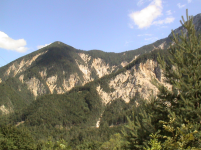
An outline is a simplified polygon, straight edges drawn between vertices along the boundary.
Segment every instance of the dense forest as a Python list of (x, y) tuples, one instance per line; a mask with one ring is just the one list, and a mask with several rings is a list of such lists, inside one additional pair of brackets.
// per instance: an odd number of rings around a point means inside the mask
[[(168, 50), (155, 50), (149, 53), (142, 54), (135, 60), (126, 66), (113, 73), (88, 83), (83, 86), (79, 86), (75, 87), (65, 94), (48, 94), (40, 96), (35, 100), (32, 99), (27, 101), (23, 99), (19, 94), (15, 99), (11, 98), (16, 91), (14, 87), (10, 87), (5, 83), (12, 82), (18, 82), (13, 78), (7, 80), (0, 85), (1, 91), (7, 93), (7, 105), (10, 104), (8, 100), (12, 99), (16, 101), (11, 103), (19, 107), (10, 115), (1, 115), (0, 120), (0, 149), (5, 150), (16, 149), (58, 150), (62, 149), (89, 150), (97, 150), (144, 149), (151, 150), (174, 149), (201, 149), (201, 128), (200, 124), (201, 116), (201, 111), (200, 106), (201, 100), (201, 77), (200, 73), (201, 69), (201, 36), (196, 33), (193, 23), (192, 17), (189, 17), (187, 12), (187, 21), (182, 17), (182, 26), (188, 31), (187, 34), (176, 35), (172, 31), (172, 40), (175, 44), (171, 45)], [(144, 62), (148, 59), (157, 60), (166, 78), (166, 82), (172, 85), (171, 90), (153, 79), (152, 82), (159, 90), (159, 94), (155, 97), (153, 95), (147, 100), (142, 99), (138, 93), (127, 103), (121, 99), (117, 99), (106, 105), (102, 104), (101, 99), (94, 87), (99, 83), (104, 91), (114, 90), (107, 85), (108, 80), (129, 69), (140, 62)], [(99, 128), (96, 128), (95, 123), (101, 119)], [(18, 83), (22, 90), (26, 89), (22, 83)], [(25, 91), (24, 98), (30, 95), (29, 91)], [(98, 51), (98, 54), (91, 55), (101, 55), (102, 52)]]

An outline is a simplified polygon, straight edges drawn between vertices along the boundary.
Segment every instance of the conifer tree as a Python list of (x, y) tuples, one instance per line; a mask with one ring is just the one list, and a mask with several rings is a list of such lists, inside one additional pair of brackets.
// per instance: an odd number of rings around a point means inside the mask
[[(201, 36), (197, 34), (195, 28), (193, 24), (193, 17), (188, 17), (188, 10), (186, 11), (187, 21), (185, 21), (183, 17), (181, 22), (183, 29), (180, 34), (176, 34), (176, 36), (172, 30), (172, 44), (168, 50), (171, 56), (168, 58), (168, 62), (159, 56), (158, 61), (165, 77), (166, 77), (166, 82), (170, 84), (173, 88), (169, 89), (155, 80), (152, 82), (158, 87), (159, 91), (157, 98), (153, 98), (150, 102), (146, 107), (140, 106), (144, 110), (144, 114), (137, 118), (143, 121), (152, 125), (147, 126), (146, 124), (138, 124), (138, 120), (134, 119), (131, 123), (126, 126), (127, 132), (123, 132), (124, 136), (127, 140), (128, 144), (127, 148), (141, 149), (146, 147), (148, 150), (149, 148), (145, 145), (152, 143), (152, 147), (150, 149), (154, 149), (153, 147), (159, 147), (163, 149), (172, 149), (201, 148), (201, 134), (200, 130), (201, 116), (201, 106), (200, 108), (201, 97)], [(148, 130), (153, 128), (154, 129), (151, 135), (152, 135), (150, 141), (147, 141), (149, 138), (148, 132), (138, 132), (142, 129)], [(139, 141), (142, 143), (135, 143)]]
[[(176, 36), (172, 30), (172, 44), (169, 49), (169, 52), (171, 56), (169, 59), (169, 64), (159, 57), (158, 61), (164, 74), (166, 78), (166, 82), (173, 86), (169, 91), (165, 86), (155, 83), (159, 89), (158, 101), (160, 102), (160, 106), (164, 108), (168, 114), (165, 118), (161, 118), (160, 121), (163, 127), (161, 135), (165, 136), (166, 139), (164, 143), (166, 148), (171, 145), (169, 148), (191, 148), (192, 146), (196, 148), (200, 147), (201, 132), (197, 132), (200, 130), (201, 114), (201, 109), (200, 105), (201, 99), (201, 43), (201, 36), (197, 34), (193, 22), (193, 17), (188, 16), (188, 10), (186, 11), (187, 22), (182, 15), (182, 21), (180, 21), (184, 29), (181, 32), (181, 34), (176, 34)], [(169, 103), (169, 106), (165, 105)]]
[(166, 77), (166, 82), (172, 85), (172, 89), (169, 90), (163, 86), (158, 86), (160, 91), (159, 97), (160, 101), (166, 102), (167, 101), (171, 103), (171, 110), (178, 114), (183, 116), (190, 121), (194, 121), (199, 122), (201, 121), (200, 111), (201, 93), (201, 73), (200, 75), (201, 69), (201, 36), (196, 34), (195, 28), (193, 24), (193, 17), (188, 16), (188, 11), (186, 11), (187, 15), (187, 21), (184, 20), (183, 15), (182, 18), (183, 22), (180, 21), (185, 31), (181, 30), (181, 35), (176, 34), (176, 36), (172, 30), (173, 39), (172, 37), (173, 43), (170, 47), (169, 51), (172, 57), (169, 60), (171, 64), (168, 65), (160, 56), (158, 60), (159, 61), (161, 68), (164, 72), (164, 76)]

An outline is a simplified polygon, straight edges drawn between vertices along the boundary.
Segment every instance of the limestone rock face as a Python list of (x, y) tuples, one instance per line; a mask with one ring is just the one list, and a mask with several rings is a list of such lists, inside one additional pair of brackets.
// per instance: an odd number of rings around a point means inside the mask
[(54, 90), (57, 85), (56, 84), (57, 79), (57, 75), (53, 76), (52, 76), (48, 78), (47, 77), (46, 83), (49, 88), (49, 89), (52, 95), (54, 91)]
[[(78, 85), (79, 81), (81, 81), (78, 75), (77, 74), (74, 74), (70, 75), (70, 78), (66, 79), (64, 77), (62, 85), (58, 85), (57, 80), (58, 80), (58, 76), (57, 75), (49, 77), (46, 79), (45, 80), (46, 85), (48, 88), (51, 94), (55, 93), (54, 92), (58, 94), (62, 94), (70, 90), (77, 85)], [(41, 95), (49, 93), (45, 87), (44, 83), (40, 81), (40, 80), (35, 77), (34, 77), (29, 80), (26, 80), (25, 83), (27, 84), (28, 88), (36, 98), (37, 96)], [(23, 75), (20, 76), (21, 81), (23, 81), (22, 79)]]
[(79, 64), (79, 63), (76, 59), (76, 62), (79, 68), (82, 72), (84, 76), (84, 80), (86, 80), (82, 83), (84, 84), (88, 82), (92, 81), (95, 79), (92, 76), (92, 70), (95, 69), (96, 73), (99, 78), (103, 77), (105, 75), (109, 74), (113, 72), (117, 66), (110, 66), (110, 65), (105, 63), (101, 58), (94, 58), (92, 61), (92, 63), (88, 63), (91, 61), (91, 56), (88, 55), (83, 53), (81, 53), (77, 54), (81, 57), (84, 62), (84, 64)]
[(31, 58), (31, 59), (25, 61), (23, 58), (20, 62), (17, 61), (15, 62), (10, 66), (9, 67), (5, 72), (4, 75), (5, 76), (9, 77), (8, 76), (14, 77), (21, 72), (25, 71), (29, 66), (31, 66), (32, 63), (41, 55), (45, 54), (47, 51), (45, 52), (39, 53)]
[(43, 82), (42, 84), (40, 80), (34, 77), (30, 79), (31, 80), (26, 81), (26, 83), (28, 87), (28, 88), (35, 97), (39, 96), (40, 95), (46, 94), (47, 92), (45, 89)]
[(78, 85), (78, 83), (80, 80), (79, 76), (77, 74), (73, 74), (69, 76), (71, 77), (68, 79), (64, 79), (62, 86), (63, 85), (64, 92), (68, 91), (77, 85)]
[(109, 64), (106, 64), (102, 59), (98, 58), (97, 59), (93, 59), (93, 62), (91, 66), (94, 67), (99, 77), (100, 78), (105, 75), (109, 74), (114, 70), (116, 66), (109, 66)]
[(142, 98), (147, 99), (151, 96), (153, 90), (153, 94), (155, 95), (158, 93), (158, 89), (151, 83), (151, 78), (155, 78), (159, 81), (158, 82), (163, 84), (166, 86), (170, 86), (165, 83), (164, 84), (164, 79), (161, 70), (156, 62), (152, 60), (147, 60), (145, 63), (141, 63), (133, 67), (125, 72), (118, 75), (114, 78), (112, 80), (111, 79), (109, 84), (110, 88), (114, 89), (113, 92), (107, 93), (100, 88), (100, 86), (97, 87), (97, 91), (101, 97), (104, 103), (106, 104), (115, 99), (119, 98), (123, 99), (127, 104), (129, 102), (131, 98), (133, 98), (138, 91), (142, 97)]
[(6, 108), (5, 105), (1, 105), (3, 106), (0, 106), (0, 110), (3, 115), (6, 115), (14, 111), (10, 108)]

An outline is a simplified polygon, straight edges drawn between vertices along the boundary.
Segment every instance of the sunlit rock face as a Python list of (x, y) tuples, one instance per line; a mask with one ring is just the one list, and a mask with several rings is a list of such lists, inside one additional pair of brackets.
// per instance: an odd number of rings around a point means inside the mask
[(0, 110), (1, 114), (6, 115), (13, 112), (12, 108), (6, 107), (5, 105), (1, 105), (0, 108)]
[(45, 89), (45, 87), (43, 83), (40, 83), (42, 82), (38, 79), (34, 77), (30, 79), (31, 80), (26, 81), (26, 83), (28, 87), (28, 88), (35, 97), (39, 96), (40, 95), (46, 94), (47, 92)]
[(18, 74), (24, 71), (30, 66), (31, 66), (32, 63), (41, 55), (45, 54), (47, 51), (45, 52), (39, 53), (31, 58), (25, 61), (23, 58), (20, 62), (16, 61), (10, 65), (8, 69), (5, 71), (4, 76), (14, 77)]
[[(82, 53), (78, 53), (78, 54), (84, 62), (84, 64), (79, 64), (77, 60), (76, 61), (79, 68), (82, 72), (84, 76), (83, 76), (85, 81), (82, 83), (84, 84), (88, 82), (93, 81), (94, 79), (92, 75), (92, 70), (94, 69), (96, 73), (96, 75), (100, 78), (111, 73), (115, 70), (117, 66), (111, 66), (108, 64), (106, 64), (104, 60), (100, 58), (94, 58), (93, 60), (89, 55)], [(91, 58), (92, 60), (92, 64), (91, 62)]]
[(125, 72), (121, 73), (111, 80), (109, 84), (110, 88), (114, 89), (113, 92), (108, 93), (104, 91), (100, 87), (100, 86), (97, 87), (97, 91), (101, 97), (104, 103), (106, 104), (113, 100), (120, 98), (124, 100), (127, 104), (130, 100), (130, 99), (134, 97), (137, 92), (140, 93), (141, 97), (145, 99), (148, 99), (151, 95), (151, 94), (155, 95), (158, 93), (158, 89), (151, 83), (152, 78), (154, 78), (160, 83), (161, 83), (170, 88), (170, 85), (168, 85), (164, 82), (164, 78), (160, 68), (159, 69), (158, 63), (152, 60), (148, 60), (144, 63), (142, 63), (138, 64)]

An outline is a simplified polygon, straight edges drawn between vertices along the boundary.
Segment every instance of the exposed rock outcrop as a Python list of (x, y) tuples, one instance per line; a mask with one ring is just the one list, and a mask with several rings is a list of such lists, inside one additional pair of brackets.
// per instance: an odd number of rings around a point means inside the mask
[(86, 80), (82, 83), (84, 84), (86, 83), (94, 80), (94, 78), (92, 78), (91, 73), (92, 73), (92, 69), (95, 69), (96, 73), (100, 79), (102, 77), (105, 75), (109, 74), (113, 72), (117, 66), (110, 66), (110, 65), (105, 63), (105, 61), (99, 58), (94, 58), (91, 64), (89, 64), (90, 59), (91, 61), (91, 56), (88, 55), (83, 53), (79, 53), (79, 55), (85, 63), (86, 64), (80, 64), (76, 59), (76, 62), (79, 68), (82, 72), (84, 76), (84, 80)]
[(99, 77), (100, 78), (105, 75), (112, 73), (112, 72), (115, 68), (117, 66), (109, 66), (109, 64), (106, 64), (102, 59), (98, 58), (97, 59), (93, 59), (93, 62), (91, 66), (94, 67), (97, 73), (97, 74)]
[(63, 86), (64, 92), (68, 91), (77, 85), (78, 85), (78, 84), (80, 80), (80, 79), (77, 73), (75, 74), (70, 75), (70, 78), (68, 79), (64, 79), (62, 86)]
[(52, 76), (48, 78), (47, 77), (46, 83), (49, 88), (51, 94), (53, 94), (54, 90), (55, 89), (57, 85), (56, 86), (57, 79), (57, 75), (53, 76)]
[(23, 58), (19, 63), (17, 61), (15, 62), (5, 71), (4, 76), (9, 76), (11, 75), (13, 77), (17, 75), (19, 73), (26, 70), (28, 66), (29, 67), (40, 55), (42, 55), (47, 52), (48, 51), (40, 53), (39, 53), (31, 58), (31, 59), (25, 61)]
[(36, 98), (38, 96), (40, 95), (48, 93), (47, 92), (45, 89), (45, 87), (43, 83), (41, 83), (41, 81), (35, 77), (31, 78), (30, 80), (26, 81), (25, 81), (28, 87), (28, 88)]
[(111, 80), (109, 84), (110, 88), (114, 89), (113, 92), (108, 93), (104, 91), (100, 87), (100, 86), (97, 87), (97, 91), (101, 97), (104, 103), (106, 104), (115, 99), (120, 98), (124, 100), (127, 104), (130, 100), (130, 99), (134, 97), (137, 91), (143, 97), (141, 98), (148, 99), (151, 95), (153, 90), (153, 94), (156, 95), (158, 91), (158, 90), (151, 82), (151, 78), (156, 78), (158, 81), (166, 86), (170, 86), (165, 83), (164, 84), (164, 79), (161, 71), (156, 61), (151, 60), (147, 60), (145, 63), (141, 63), (131, 68), (131, 70), (127, 70), (127, 71), (116, 76), (116, 77)]
[(2, 113), (2, 114), (6, 115), (10, 113), (11, 111), (12, 113), (12, 109), (8, 108), (6, 108), (3, 104), (1, 107), (0, 105), (0, 110)]

